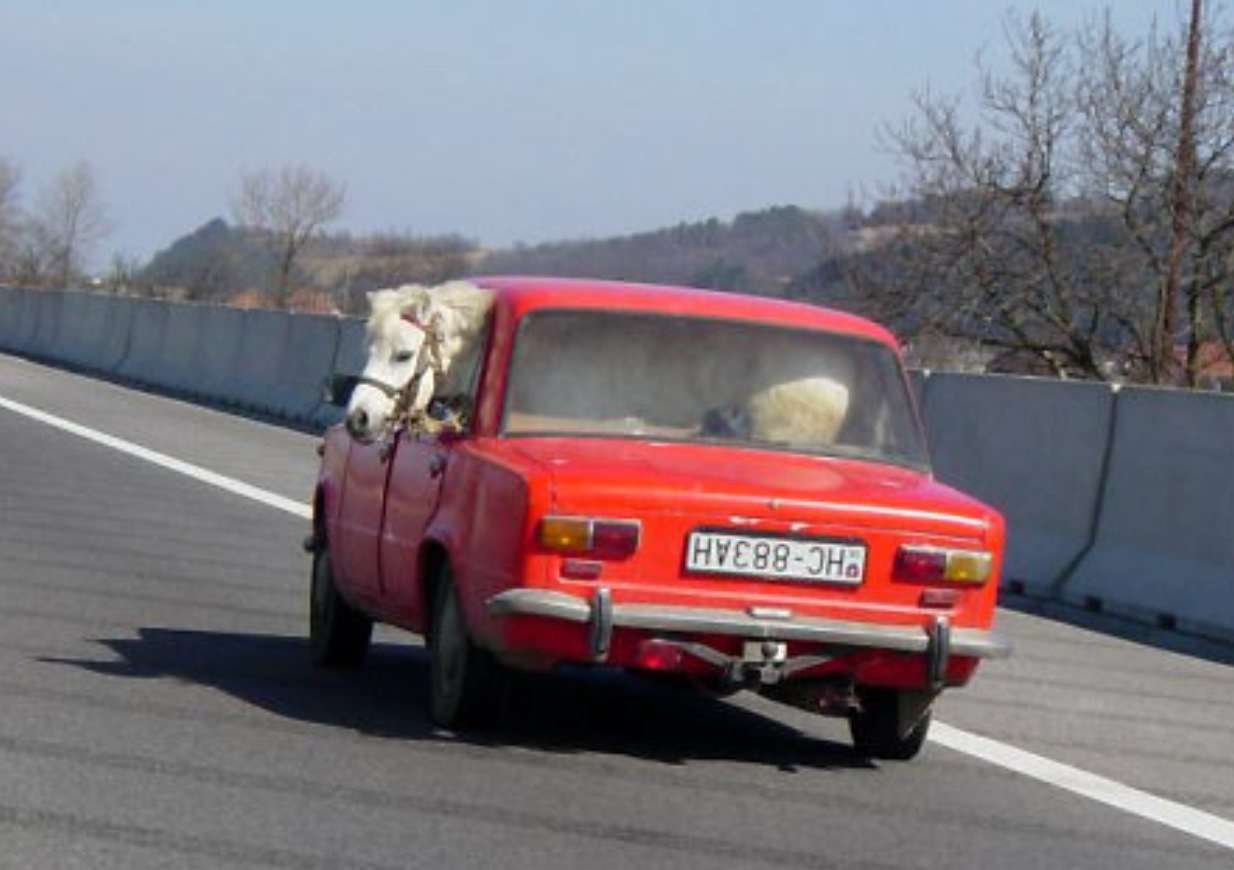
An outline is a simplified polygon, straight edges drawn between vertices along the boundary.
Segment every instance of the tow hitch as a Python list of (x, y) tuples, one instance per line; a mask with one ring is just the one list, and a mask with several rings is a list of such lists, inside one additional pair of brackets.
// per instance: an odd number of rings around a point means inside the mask
[(772, 686), (801, 671), (813, 668), (832, 660), (833, 656), (807, 655), (787, 657), (787, 642), (771, 640), (743, 641), (741, 656), (736, 656), (721, 652), (705, 644), (668, 637), (657, 637), (643, 641), (641, 645), (643, 655), (663, 660), (666, 653), (696, 658), (722, 671), (724, 683), (733, 688), (739, 687), (753, 689), (763, 686)]

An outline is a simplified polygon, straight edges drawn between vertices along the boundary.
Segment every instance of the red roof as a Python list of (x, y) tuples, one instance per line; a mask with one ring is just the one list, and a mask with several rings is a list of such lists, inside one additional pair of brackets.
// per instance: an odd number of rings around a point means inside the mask
[(780, 326), (817, 329), (864, 337), (898, 348), (895, 337), (882, 326), (858, 316), (818, 306), (772, 298), (686, 287), (597, 280), (548, 277), (485, 276), (471, 279), (476, 285), (495, 291), (516, 318), (531, 310), (550, 308), (586, 308), (650, 312), (753, 321)]

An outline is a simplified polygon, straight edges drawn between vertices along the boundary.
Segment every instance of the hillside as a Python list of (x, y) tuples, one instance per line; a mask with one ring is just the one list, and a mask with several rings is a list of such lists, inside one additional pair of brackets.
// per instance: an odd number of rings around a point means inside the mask
[[(772, 295), (816, 295), (821, 291), (815, 278), (819, 262), (845, 248), (847, 236), (838, 214), (811, 211), (790, 205), (739, 214), (730, 222), (714, 218), (625, 236), (548, 243), (487, 251), (457, 235), (422, 237), (396, 233), (353, 235), (345, 232), (323, 235), (308, 245), (298, 260), (292, 284), (300, 291), (327, 295), (340, 310), (359, 311), (364, 305), (363, 291), (410, 282), (433, 283), (468, 274), (541, 274), (671, 283)], [(270, 280), (276, 263), (259, 236), (215, 218), (154, 256), (139, 278), (162, 295), (219, 302), (245, 293), (258, 295)]]
[(243, 231), (229, 226), (222, 218), (214, 218), (199, 228), (178, 239), (169, 246), (155, 254), (138, 276), (140, 283), (159, 289), (161, 294), (206, 301), (219, 301), (241, 291), (262, 285), (275, 266), (273, 257)]
[(526, 274), (561, 275), (680, 284), (781, 296), (800, 274), (813, 268), (826, 253), (835, 247), (843, 229), (838, 215), (810, 211), (791, 205), (738, 214), (732, 221), (710, 219), (647, 232), (609, 238), (556, 242), (489, 252), (473, 270), (481, 274)]

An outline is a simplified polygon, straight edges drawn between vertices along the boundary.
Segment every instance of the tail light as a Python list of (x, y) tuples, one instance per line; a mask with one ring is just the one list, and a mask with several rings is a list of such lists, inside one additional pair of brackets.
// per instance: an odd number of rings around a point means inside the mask
[(900, 546), (896, 554), (893, 567), (893, 579), (907, 582), (928, 583), (983, 584), (989, 579), (992, 565), (992, 555), (986, 552), (961, 550), (911, 545)]
[(540, 519), (537, 530), (537, 541), (542, 548), (564, 554), (586, 556), (597, 559), (617, 560), (627, 558), (636, 552), (640, 542), (641, 526), (638, 521), (550, 516)]

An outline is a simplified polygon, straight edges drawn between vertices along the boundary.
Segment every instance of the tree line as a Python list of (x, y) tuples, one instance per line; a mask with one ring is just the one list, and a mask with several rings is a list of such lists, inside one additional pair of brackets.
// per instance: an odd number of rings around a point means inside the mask
[(1108, 15), (1066, 33), (1039, 16), (1005, 19), (1010, 66), (998, 71), (977, 63), (977, 101), (970, 121), (963, 100), (925, 90), (916, 93), (911, 116), (880, 131), (882, 142), (899, 157), (905, 180), (890, 198), (910, 205), (876, 257), (855, 253), (843, 265), (854, 296), (869, 313), (907, 326), (913, 334), (937, 334), (1025, 355), (1054, 375), (1197, 385), (1209, 347), (1234, 360), (1234, 35), (1194, 0), (1187, 15), (1173, 27), (1155, 24), (1141, 40), (1116, 33)]

